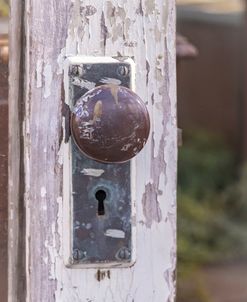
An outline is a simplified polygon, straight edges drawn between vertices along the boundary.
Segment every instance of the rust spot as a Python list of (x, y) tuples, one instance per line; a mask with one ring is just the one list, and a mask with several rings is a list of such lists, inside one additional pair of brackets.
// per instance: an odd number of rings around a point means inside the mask
[(100, 283), (101, 279), (100, 278), (101, 274), (100, 270), (98, 270), (96, 274), (96, 278)]
[(110, 278), (110, 270), (105, 271), (97, 270), (96, 277), (96, 278), (98, 281), (99, 282), (103, 280), (107, 277), (109, 280)]
[(108, 269), (107, 274), (108, 279), (110, 279), (110, 269), (109, 271)]

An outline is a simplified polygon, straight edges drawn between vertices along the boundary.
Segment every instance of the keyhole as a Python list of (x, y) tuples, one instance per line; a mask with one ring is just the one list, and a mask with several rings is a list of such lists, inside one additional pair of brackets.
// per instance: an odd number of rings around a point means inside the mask
[(105, 215), (105, 212), (104, 201), (106, 198), (106, 192), (103, 190), (98, 190), (95, 194), (95, 196), (98, 201), (98, 215), (100, 216)]

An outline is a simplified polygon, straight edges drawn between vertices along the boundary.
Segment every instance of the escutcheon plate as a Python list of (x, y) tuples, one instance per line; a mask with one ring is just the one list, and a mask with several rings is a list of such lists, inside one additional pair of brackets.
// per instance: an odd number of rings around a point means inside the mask
[[(74, 267), (111, 267), (128, 266), (132, 265), (135, 260), (135, 256), (134, 211), (133, 192), (134, 182), (134, 160), (119, 164), (116, 163), (112, 164), (100, 163), (83, 155), (80, 151), (72, 138), (70, 138), (69, 145), (68, 167), (71, 174), (70, 179), (69, 210), (70, 214), (69, 259), (66, 260), (66, 265)], [(104, 84), (115, 84), (133, 89), (133, 81), (134, 67), (132, 59), (95, 58), (87, 57), (74, 57), (68, 59), (67, 79), (68, 85), (67, 98), (67, 102), (72, 109), (77, 100), (91, 89)], [(64, 175), (64, 184), (69, 176)]]

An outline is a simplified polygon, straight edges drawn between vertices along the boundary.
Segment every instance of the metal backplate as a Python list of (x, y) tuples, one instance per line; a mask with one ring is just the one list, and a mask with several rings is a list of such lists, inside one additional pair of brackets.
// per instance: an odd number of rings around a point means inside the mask
[[(70, 233), (71, 237), (70, 242), (71, 246), (70, 251), (69, 264), (73, 266), (93, 267), (122, 266), (129, 266), (134, 262), (133, 233), (132, 225), (133, 221), (132, 186), (131, 173), (132, 175), (131, 162), (119, 164), (106, 164), (98, 162), (88, 158), (80, 152), (72, 138), (70, 141), (70, 159), (71, 183), (70, 207), (71, 213)], [(102, 58), (102, 63), (98, 58), (76, 57), (69, 59), (68, 71), (69, 99), (71, 110), (77, 100), (89, 90), (97, 86), (107, 83), (112, 83), (130, 88), (132, 87), (133, 62), (129, 59), (120, 61), (112, 58)]]

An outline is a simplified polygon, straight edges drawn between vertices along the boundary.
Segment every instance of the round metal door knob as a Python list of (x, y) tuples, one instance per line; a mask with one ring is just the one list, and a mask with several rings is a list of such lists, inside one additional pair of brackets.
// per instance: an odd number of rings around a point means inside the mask
[(147, 141), (150, 130), (150, 121), (147, 109), (141, 98), (131, 90), (121, 86), (111, 85), (102, 85), (91, 90), (77, 100), (72, 112), (71, 125), (71, 132), (75, 142), (78, 147), (84, 154), (93, 159), (100, 162), (111, 163), (119, 163), (128, 161), (141, 151)]

